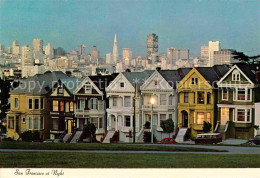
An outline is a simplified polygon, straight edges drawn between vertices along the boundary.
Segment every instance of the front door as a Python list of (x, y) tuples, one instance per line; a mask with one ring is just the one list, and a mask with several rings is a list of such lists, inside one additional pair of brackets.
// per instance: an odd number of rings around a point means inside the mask
[(221, 120), (220, 125), (226, 125), (227, 121), (229, 121), (229, 109), (231, 108), (221, 108)]
[(183, 122), (182, 123), (182, 127), (188, 127), (188, 113), (186, 111), (182, 111), (182, 116)]
[(72, 130), (72, 124), (71, 120), (68, 120), (68, 133), (70, 134)]

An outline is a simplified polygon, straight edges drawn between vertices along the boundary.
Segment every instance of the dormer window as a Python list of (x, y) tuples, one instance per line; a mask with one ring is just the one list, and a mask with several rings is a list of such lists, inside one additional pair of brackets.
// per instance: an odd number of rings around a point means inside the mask
[(120, 85), (121, 88), (124, 88), (124, 82), (121, 82)]
[(191, 84), (194, 85), (198, 84), (198, 78), (192, 78)]
[(240, 81), (240, 73), (237, 69), (233, 71), (232, 74), (232, 81)]
[(90, 92), (92, 88), (90, 83), (88, 82), (85, 84), (84, 85), (85, 93), (89, 93)]

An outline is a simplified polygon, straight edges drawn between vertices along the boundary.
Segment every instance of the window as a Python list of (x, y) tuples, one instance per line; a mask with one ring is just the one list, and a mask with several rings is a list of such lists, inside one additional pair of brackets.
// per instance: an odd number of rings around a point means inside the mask
[(161, 94), (160, 97), (160, 105), (166, 105), (166, 100), (167, 102), (166, 98), (166, 94)]
[(245, 100), (245, 98), (246, 94), (245, 89), (238, 89), (237, 92), (237, 100)]
[(189, 93), (188, 92), (184, 92), (184, 103), (188, 103), (188, 101), (189, 97), (188, 99)]
[(205, 119), (205, 113), (203, 112), (198, 112), (197, 115), (197, 124), (203, 124), (203, 122)]
[(117, 105), (117, 98), (115, 97), (113, 97), (113, 106), (116, 107)]
[(15, 103), (14, 106), (16, 108), (18, 108), (18, 98), (14, 98)]
[(192, 85), (198, 84), (198, 78), (192, 78), (192, 80), (191, 84), (194, 84)]
[(34, 99), (34, 109), (39, 109), (39, 99)]
[(204, 98), (205, 100), (204, 93), (205, 92), (198, 92), (198, 99), (197, 103), (200, 104), (204, 104)]
[(97, 99), (91, 99), (91, 109), (97, 109)]
[(249, 89), (247, 89), (247, 100), (250, 101), (251, 99), (251, 90)]
[(125, 96), (124, 99), (124, 107), (131, 107), (131, 97), (129, 96)]
[(80, 102), (80, 109), (84, 109), (85, 105), (85, 100), (81, 99)]
[(130, 117), (131, 116), (125, 116), (125, 125), (126, 127), (130, 127), (130, 122), (131, 124)]
[(28, 108), (31, 109), (32, 109), (32, 99), (28, 99)]
[(61, 86), (60, 85), (57, 89), (57, 93), (59, 94), (63, 94), (64, 92), (63, 91), (63, 87)]
[(232, 73), (232, 81), (240, 81), (240, 73), (236, 68)]
[(120, 85), (121, 88), (125, 87), (124, 86), (124, 82), (121, 82)]
[(247, 109), (247, 122), (250, 122), (251, 118), (250, 111), (250, 109)]
[(34, 130), (39, 130), (39, 119), (40, 118), (36, 117), (34, 119), (34, 125), (33, 123), (34, 127)]
[(172, 120), (172, 114), (169, 114), (169, 118), (167, 118)]
[(211, 93), (209, 91), (207, 94), (207, 104), (211, 104)]
[(73, 112), (74, 110), (74, 104), (71, 100), (70, 105), (70, 111)]
[(160, 114), (160, 126), (162, 122), (166, 120), (166, 114)]
[(98, 127), (98, 118), (91, 118), (91, 119), (92, 122), (90, 122), (94, 124), (97, 129)]
[(170, 95), (169, 98), (169, 105), (173, 105), (173, 95)]
[(64, 101), (60, 101), (60, 111), (64, 112)]
[(251, 89), (239, 88), (235, 90), (234, 93), (234, 100), (241, 101), (251, 101), (251, 91), (252, 91)]
[(103, 100), (99, 100), (98, 103), (99, 104), (98, 109), (100, 110), (104, 110), (104, 101)]
[(238, 109), (237, 112), (237, 121), (245, 121), (245, 110), (243, 109)]
[(157, 86), (159, 85), (159, 82), (158, 81), (154, 81), (154, 85)]
[(58, 108), (58, 101), (54, 100), (53, 103), (53, 111), (59, 111)]
[(69, 112), (69, 108), (70, 110), (69, 106), (70, 108), (69, 103), (69, 102), (65, 102), (65, 112)]
[(103, 128), (103, 118), (99, 118), (99, 128)]
[(41, 109), (44, 109), (44, 98), (41, 98)]
[(12, 116), (13, 117), (9, 117), (8, 120), (8, 128), (10, 129), (14, 129), (14, 117)]
[(210, 124), (211, 118), (211, 113), (209, 112), (208, 111), (206, 115), (207, 119), (206, 117), (206, 122), (209, 122)]
[(41, 117), (40, 125), (40, 129), (44, 129), (44, 117)]
[(227, 89), (223, 89), (222, 92), (222, 100), (228, 100), (228, 90)]
[(22, 123), (25, 123), (26, 121), (25, 117), (22, 118)]
[(85, 93), (87, 93), (91, 92), (92, 87), (90, 83), (88, 82), (85, 84), (84, 85)]
[(32, 117), (29, 117), (29, 130), (32, 130)]

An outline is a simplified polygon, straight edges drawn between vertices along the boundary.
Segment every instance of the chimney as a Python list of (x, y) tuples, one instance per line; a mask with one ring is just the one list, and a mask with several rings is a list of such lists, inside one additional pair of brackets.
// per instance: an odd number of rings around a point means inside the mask
[(161, 70), (161, 67), (156, 67), (156, 70), (159, 71)]

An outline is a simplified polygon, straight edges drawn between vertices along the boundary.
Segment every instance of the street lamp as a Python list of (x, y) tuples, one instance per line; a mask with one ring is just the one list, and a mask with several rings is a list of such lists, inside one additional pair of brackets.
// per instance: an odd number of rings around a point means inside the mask
[(152, 105), (151, 118), (151, 143), (153, 143), (153, 122), (154, 124), (153, 117), (153, 106), (155, 102), (154, 98), (152, 97), (151, 96), (150, 102)]

